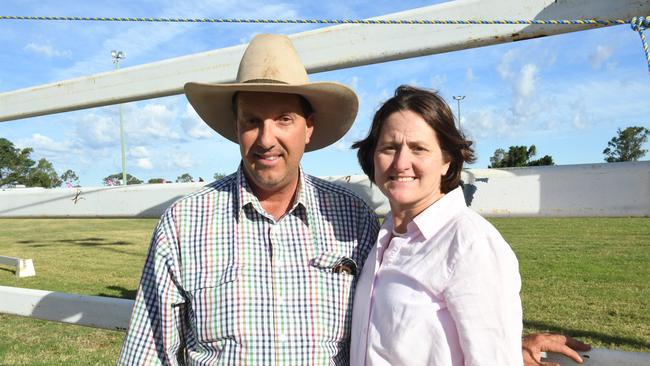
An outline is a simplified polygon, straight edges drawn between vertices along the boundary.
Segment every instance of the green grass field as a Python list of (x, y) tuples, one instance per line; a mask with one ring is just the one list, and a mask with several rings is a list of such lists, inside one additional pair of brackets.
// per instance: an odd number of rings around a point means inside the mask
[[(599, 347), (650, 352), (650, 218), (517, 218), (490, 220), (500, 231), (518, 255), (523, 282), (522, 293), (526, 331), (553, 331), (577, 336)], [(17, 279), (8, 268), (0, 267), (0, 285), (50, 290), (93, 295), (133, 298), (151, 233), (157, 221), (146, 219), (88, 219), (82, 220), (0, 219), (0, 254), (34, 259), (37, 277)], [(114, 364), (124, 336), (122, 332), (101, 330), (5, 315), (0, 315), (0, 365), (83, 365)]]

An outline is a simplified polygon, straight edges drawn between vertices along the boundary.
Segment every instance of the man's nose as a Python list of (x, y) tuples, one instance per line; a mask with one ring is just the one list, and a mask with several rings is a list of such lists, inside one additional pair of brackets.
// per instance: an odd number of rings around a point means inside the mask
[(274, 121), (271, 119), (266, 119), (259, 125), (257, 144), (261, 147), (265, 149), (269, 149), (275, 146), (276, 142), (276, 138), (274, 128)]

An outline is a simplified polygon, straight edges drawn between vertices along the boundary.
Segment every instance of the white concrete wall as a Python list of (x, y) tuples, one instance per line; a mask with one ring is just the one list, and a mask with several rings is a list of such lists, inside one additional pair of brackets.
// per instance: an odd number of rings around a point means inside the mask
[[(463, 173), (466, 199), (471, 208), (486, 216), (650, 216), (650, 161), (639, 162), (500, 169), (471, 169)], [(167, 206), (179, 198), (200, 188), (205, 183), (186, 183), (182, 184), (159, 184), (116, 187), (61, 188), (55, 189), (29, 188), (0, 190), (0, 217), (159, 217)], [(330, 180), (348, 187), (357, 193), (382, 215), (388, 212), (389, 206), (377, 187), (371, 185), (365, 176), (355, 175), (343, 177), (324, 177)]]
[[(469, 170), (463, 179), (466, 184), (465, 194), (468, 205), (485, 216), (650, 216), (650, 161), (637, 162), (592, 164), (502, 169), (481, 169)], [(473, 199), (471, 193), (476, 188)]]

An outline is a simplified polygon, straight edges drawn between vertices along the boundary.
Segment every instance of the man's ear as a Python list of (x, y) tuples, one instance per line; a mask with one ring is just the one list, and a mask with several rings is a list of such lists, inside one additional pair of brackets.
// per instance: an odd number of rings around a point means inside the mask
[(311, 137), (313, 133), (315, 121), (315, 115), (313, 112), (306, 120), (306, 135), (305, 144), (309, 144)]

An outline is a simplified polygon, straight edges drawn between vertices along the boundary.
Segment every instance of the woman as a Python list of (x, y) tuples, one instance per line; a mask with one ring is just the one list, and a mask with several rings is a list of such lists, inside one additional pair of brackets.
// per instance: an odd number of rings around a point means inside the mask
[(368, 137), (354, 144), (363, 170), (389, 200), (391, 212), (385, 219), (375, 246), (368, 257), (358, 281), (354, 300), (351, 354), (351, 365), (521, 365), (522, 310), (519, 296), (520, 282), (517, 259), (509, 246), (493, 226), (466, 206), (460, 182), (460, 174), (464, 162), (473, 162), (474, 155), (471, 145), (455, 127), (453, 115), (448, 105), (436, 93), (408, 86), (399, 86), (393, 96), (376, 112)]

